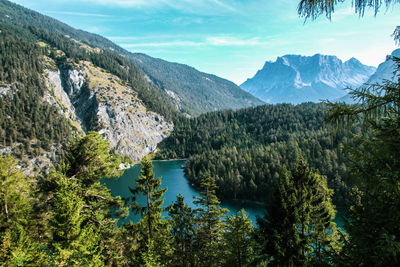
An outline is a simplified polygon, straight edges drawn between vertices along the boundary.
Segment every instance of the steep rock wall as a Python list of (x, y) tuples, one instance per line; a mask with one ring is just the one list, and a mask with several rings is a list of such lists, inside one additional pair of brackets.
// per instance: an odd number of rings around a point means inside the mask
[(119, 154), (129, 156), (132, 160), (137, 161), (147, 154), (156, 150), (157, 144), (170, 134), (173, 128), (173, 124), (165, 120), (162, 116), (147, 110), (134, 89), (126, 85), (117, 77), (95, 66), (89, 62), (81, 62), (77, 64), (60, 65), (58, 71), (46, 70), (46, 81), (49, 91), (45, 96), (46, 101), (59, 107), (62, 114), (69, 119), (79, 132), (98, 131), (103, 137), (109, 141), (111, 147)]

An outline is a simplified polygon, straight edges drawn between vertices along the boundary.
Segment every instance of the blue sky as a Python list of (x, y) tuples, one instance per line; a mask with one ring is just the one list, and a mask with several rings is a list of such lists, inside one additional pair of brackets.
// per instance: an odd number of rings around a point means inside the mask
[(352, 9), (350, 0), (346, 0), (344, 4), (339, 5), (331, 21), (323, 17), (305, 23), (297, 14), (298, 0), (126, 0), (13, 0), (17, 3), (46, 15), (53, 17), (76, 28), (99, 34), (108, 38), (129, 51), (140, 52), (170, 61), (187, 64), (205, 72), (215, 74), (239, 84), (251, 77), (262, 67), (266, 60), (275, 60), (277, 56), (288, 54), (312, 55), (316, 53), (336, 55), (343, 60), (355, 57), (365, 64), (377, 66), (396, 47), (391, 35), (396, 25), (400, 25), (400, 4), (387, 9), (383, 8), (375, 18), (372, 12), (367, 12), (363, 18), (359, 18)]

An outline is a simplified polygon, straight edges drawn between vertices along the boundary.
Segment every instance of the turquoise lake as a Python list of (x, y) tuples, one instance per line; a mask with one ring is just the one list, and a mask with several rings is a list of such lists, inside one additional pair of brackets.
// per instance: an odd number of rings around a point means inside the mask
[[(164, 196), (165, 197), (164, 208), (176, 200), (177, 194), (182, 194), (187, 205), (193, 208), (198, 207), (192, 203), (195, 196), (199, 196), (199, 191), (192, 187), (185, 176), (182, 168), (185, 163), (185, 160), (175, 160), (171, 161), (153, 161), (155, 177), (162, 177), (162, 188), (168, 188)], [(103, 183), (109, 188), (114, 196), (120, 196), (124, 198), (132, 196), (129, 187), (134, 188), (135, 186), (135, 180), (140, 174), (140, 170), (141, 166), (138, 164), (126, 170), (120, 178), (114, 179), (103, 179)], [(255, 223), (256, 221), (256, 216), (262, 217), (264, 213), (264, 209), (263, 205), (251, 202), (244, 202), (221, 200), (221, 207), (229, 209), (229, 214), (233, 214), (237, 211), (244, 209), (247, 213), (249, 218)], [(120, 222), (122, 223), (126, 223), (130, 221), (136, 222), (140, 220), (140, 216), (130, 212), (129, 217)], [(144, 205), (145, 201), (144, 196), (139, 196), (138, 201)], [(335, 220), (338, 225), (343, 225), (339, 217)]]

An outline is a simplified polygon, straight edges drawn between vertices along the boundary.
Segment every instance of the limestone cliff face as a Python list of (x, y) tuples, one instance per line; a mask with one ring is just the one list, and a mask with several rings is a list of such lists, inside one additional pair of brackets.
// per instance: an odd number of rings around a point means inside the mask
[(162, 116), (147, 110), (134, 89), (126, 85), (117, 77), (95, 66), (89, 62), (82, 62), (68, 65), (60, 65), (57, 70), (46, 70), (46, 81), (49, 91), (45, 96), (46, 101), (59, 107), (62, 114), (69, 119), (78, 132), (82, 133), (93, 130), (98, 132), (109, 141), (111, 148), (115, 149), (117, 153), (128, 156), (135, 161), (139, 160), (148, 153), (155, 151), (157, 144), (170, 134), (173, 128), (172, 123), (167, 122)]

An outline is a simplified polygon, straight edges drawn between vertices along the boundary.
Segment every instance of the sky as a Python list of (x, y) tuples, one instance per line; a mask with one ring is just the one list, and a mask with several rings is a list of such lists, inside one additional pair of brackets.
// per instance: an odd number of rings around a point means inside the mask
[(400, 4), (388, 8), (383, 7), (375, 18), (373, 11), (369, 11), (361, 18), (355, 13), (350, 0), (338, 5), (331, 21), (323, 16), (314, 21), (305, 21), (297, 15), (297, 6), (300, 0), (126, 0), (12, 0), (16, 3), (59, 20), (73, 27), (102, 35), (131, 52), (141, 52), (157, 58), (189, 65), (203, 72), (214, 74), (232, 81), (239, 85), (249, 78), (253, 77), (257, 71), (263, 67), (265, 61), (275, 61), (277, 57), (288, 54), (313, 55), (317, 53), (336, 56), (343, 61), (353, 57), (368, 65), (378, 66), (396, 47), (391, 35), (397, 25), (400, 25)]

